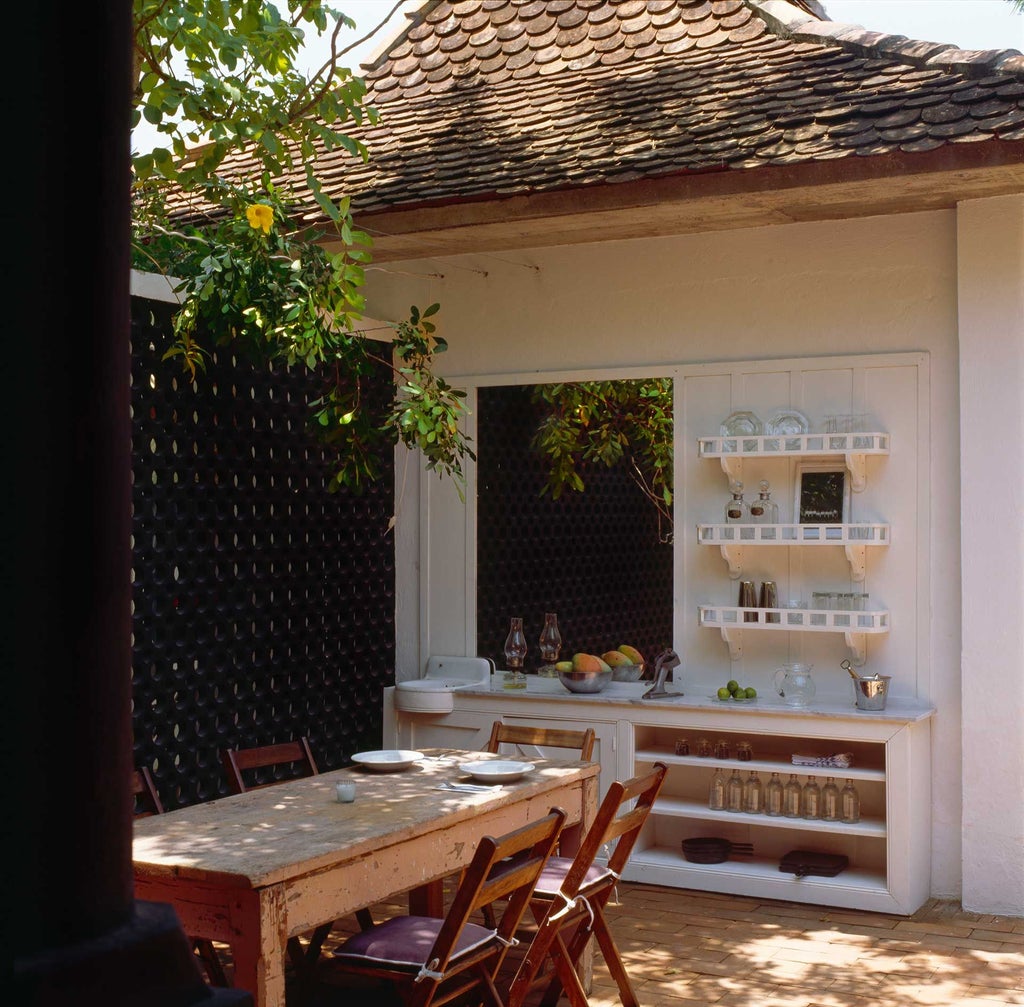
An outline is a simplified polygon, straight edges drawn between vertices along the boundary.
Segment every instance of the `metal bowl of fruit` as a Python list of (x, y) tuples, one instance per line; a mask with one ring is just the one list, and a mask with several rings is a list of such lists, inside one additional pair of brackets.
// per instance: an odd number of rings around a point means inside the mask
[(612, 680), (618, 682), (636, 682), (643, 677), (646, 665), (640, 652), (628, 645), (623, 645), (616, 650), (608, 651), (601, 655), (601, 659), (612, 668)]
[(612, 680), (618, 682), (635, 682), (640, 680), (643, 676), (645, 669), (645, 664), (626, 664), (613, 667), (612, 672)]
[(558, 667), (557, 672), (559, 680), (565, 688), (574, 693), (587, 694), (601, 693), (612, 679), (612, 669), (583, 670), (575, 668), (567, 670)]

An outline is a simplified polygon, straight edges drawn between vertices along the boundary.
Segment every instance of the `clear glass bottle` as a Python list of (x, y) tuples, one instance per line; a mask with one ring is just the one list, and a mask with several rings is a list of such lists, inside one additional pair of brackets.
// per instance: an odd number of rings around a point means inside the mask
[(802, 818), (802, 788), (795, 774), (791, 774), (784, 788), (783, 797), (783, 816), (789, 818)]
[(802, 794), (803, 808), (803, 817), (810, 820), (821, 819), (821, 790), (814, 775), (810, 775), (804, 785)]
[(544, 615), (544, 624), (539, 641), (541, 657), (543, 662), (538, 671), (538, 676), (550, 678), (557, 678), (557, 672), (555, 665), (558, 659), (562, 642), (557, 621), (557, 614), (549, 612)]
[(752, 814), (760, 814), (764, 811), (763, 795), (764, 797), (763, 786), (756, 772), (751, 771), (743, 785), (743, 811)]
[(743, 811), (743, 781), (739, 773), (738, 769), (734, 769), (727, 783), (726, 792), (726, 811), (737, 813)]
[(860, 821), (860, 802), (859, 795), (851, 779), (847, 779), (840, 795), (841, 820), (846, 823), (852, 824)]
[(750, 502), (749, 509), (750, 517), (752, 522), (766, 524), (778, 524), (778, 505), (771, 500), (768, 480), (762, 479), (759, 484), (759, 496)]
[(732, 497), (725, 506), (725, 523), (730, 524), (748, 523), (750, 519), (749, 506), (744, 500), (744, 490), (743, 483), (735, 480), (730, 487)]
[(714, 773), (709, 790), (708, 806), (710, 810), (724, 810), (726, 805), (726, 782), (724, 774), (721, 768), (717, 768)]
[(827, 777), (826, 782), (821, 791), (821, 818), (825, 821), (838, 821), (840, 816), (840, 792), (835, 783), (834, 777)]
[(504, 645), (504, 653), (506, 660), (506, 669), (504, 673), (503, 684), (504, 689), (527, 689), (526, 677), (522, 669), (527, 650), (527, 644), (523, 629), (523, 622), (521, 617), (511, 617), (510, 629)]
[(784, 811), (783, 794), (784, 788), (778, 772), (773, 772), (765, 789), (765, 814), (774, 817), (779, 817), (783, 815)]

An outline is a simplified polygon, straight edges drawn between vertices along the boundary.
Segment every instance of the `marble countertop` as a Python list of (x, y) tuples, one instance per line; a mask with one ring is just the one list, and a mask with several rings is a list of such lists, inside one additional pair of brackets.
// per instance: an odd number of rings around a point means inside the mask
[[(645, 700), (640, 697), (653, 685), (647, 681), (631, 683), (611, 682), (601, 693), (583, 694), (569, 692), (558, 680), (527, 676), (527, 690), (505, 690), (499, 673), (493, 676), (489, 687), (483, 684), (456, 689), (455, 696), (500, 696), (506, 699), (591, 705), (623, 705), (662, 708), (667, 707), (744, 714), (771, 714), (825, 718), (862, 718), (880, 721), (913, 721), (927, 719), (935, 713), (934, 705), (921, 699), (889, 696), (885, 711), (862, 711), (857, 709), (852, 699), (846, 700), (835, 697), (825, 697), (803, 708), (786, 705), (777, 697), (760, 697), (748, 702), (721, 701), (712, 696), (695, 693), (675, 692), (672, 697)], [(673, 694), (673, 683), (667, 683), (666, 690)]]

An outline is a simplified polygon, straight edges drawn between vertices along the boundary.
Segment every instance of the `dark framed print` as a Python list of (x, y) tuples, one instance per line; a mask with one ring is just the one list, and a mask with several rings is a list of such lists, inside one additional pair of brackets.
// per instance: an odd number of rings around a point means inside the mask
[(829, 524), (848, 523), (850, 519), (850, 487), (845, 467), (826, 461), (803, 461), (798, 463), (795, 484), (794, 512), (799, 524)]

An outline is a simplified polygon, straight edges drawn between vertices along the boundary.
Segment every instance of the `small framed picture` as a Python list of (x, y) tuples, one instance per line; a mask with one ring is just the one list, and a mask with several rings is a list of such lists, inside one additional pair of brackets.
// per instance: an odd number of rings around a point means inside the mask
[(850, 519), (850, 487), (845, 467), (826, 461), (802, 461), (797, 463), (794, 510), (798, 524), (827, 524), (848, 523)]

